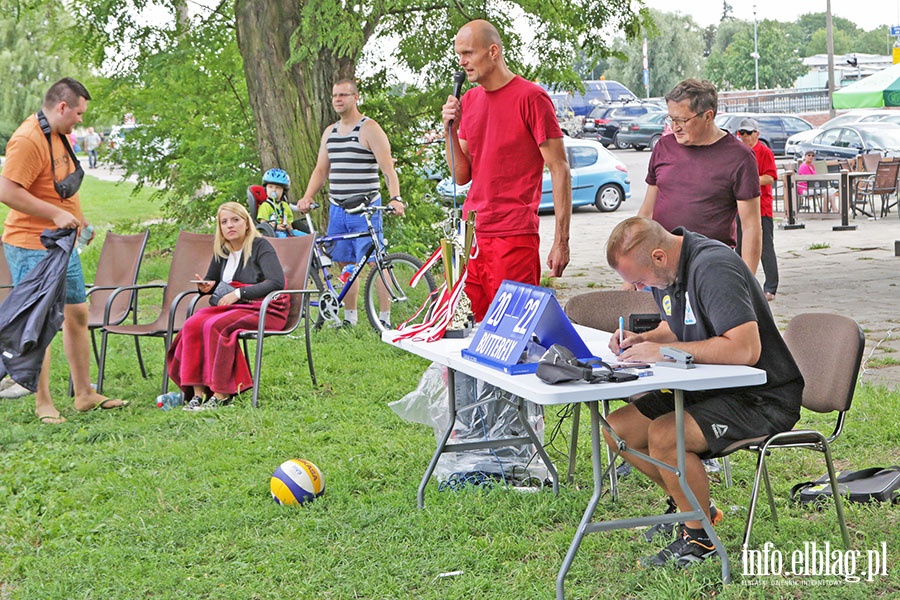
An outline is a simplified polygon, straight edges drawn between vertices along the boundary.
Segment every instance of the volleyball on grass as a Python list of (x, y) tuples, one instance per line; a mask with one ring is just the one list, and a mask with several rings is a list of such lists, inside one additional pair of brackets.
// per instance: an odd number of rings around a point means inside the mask
[(278, 503), (288, 505), (302, 504), (315, 499), (324, 492), (324, 479), (319, 469), (312, 463), (303, 459), (292, 459), (283, 463), (275, 470), (270, 481), (270, 488), (273, 499)]

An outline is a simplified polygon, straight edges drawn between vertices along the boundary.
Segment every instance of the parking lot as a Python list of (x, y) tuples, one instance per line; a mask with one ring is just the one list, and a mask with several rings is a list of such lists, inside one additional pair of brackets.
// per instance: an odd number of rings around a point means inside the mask
[[(833, 231), (832, 227), (839, 224), (839, 218), (807, 218), (804, 229), (786, 231), (776, 227), (775, 238), (781, 281), (777, 297), (770, 305), (779, 325), (784, 326), (791, 317), (804, 312), (833, 312), (850, 316), (858, 321), (866, 333), (866, 348), (863, 381), (888, 385), (900, 389), (900, 350), (900, 317), (896, 309), (900, 293), (900, 257), (895, 256), (895, 243), (900, 245), (900, 218), (893, 212), (884, 220), (856, 219), (850, 223), (857, 226), (856, 231)], [(616, 212), (602, 213), (591, 207), (579, 208), (573, 215), (570, 235), (571, 261), (564, 275), (553, 283), (562, 304), (573, 295), (595, 289), (618, 288), (621, 279), (605, 263), (605, 244), (611, 230), (618, 222), (637, 213), (646, 191), (645, 177), (651, 153), (612, 149), (613, 153), (628, 166), (633, 195)], [(546, 258), (553, 236), (553, 214), (541, 215), (542, 261)]]

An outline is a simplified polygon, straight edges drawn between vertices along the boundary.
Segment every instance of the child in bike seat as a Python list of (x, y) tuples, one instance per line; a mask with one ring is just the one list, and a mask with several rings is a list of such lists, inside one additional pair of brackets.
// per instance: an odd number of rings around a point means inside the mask
[(285, 171), (279, 168), (272, 168), (265, 172), (262, 179), (262, 183), (265, 189), (267, 198), (264, 202), (260, 203), (257, 209), (257, 222), (262, 223), (269, 223), (274, 228), (276, 236), (280, 238), (305, 235), (307, 233), (292, 226), (293, 212), (287, 198), (287, 193), (290, 187), (290, 177)]

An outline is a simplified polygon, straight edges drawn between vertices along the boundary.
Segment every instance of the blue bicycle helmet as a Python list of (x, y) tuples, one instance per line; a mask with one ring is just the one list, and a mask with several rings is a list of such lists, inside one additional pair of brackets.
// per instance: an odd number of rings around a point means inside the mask
[(273, 168), (265, 172), (262, 179), (262, 184), (265, 185), (270, 183), (282, 186), (287, 190), (290, 186), (290, 177), (285, 171), (279, 168)]

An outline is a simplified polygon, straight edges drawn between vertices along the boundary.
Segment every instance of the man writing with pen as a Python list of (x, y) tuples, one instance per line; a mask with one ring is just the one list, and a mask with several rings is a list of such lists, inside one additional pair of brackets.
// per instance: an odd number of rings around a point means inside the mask
[[(766, 384), (742, 388), (684, 393), (684, 424), (687, 482), (702, 507), (708, 507), (707, 516), (714, 525), (723, 515), (710, 502), (709, 480), (700, 459), (722, 455), (734, 441), (790, 430), (799, 418), (803, 379), (774, 322), (762, 288), (741, 258), (724, 244), (678, 227), (670, 234), (658, 222), (635, 216), (617, 225), (607, 243), (607, 262), (625, 281), (639, 289), (650, 287), (663, 319), (656, 329), (639, 334), (624, 330), (624, 319), (610, 341), (610, 348), (623, 361), (662, 362), (661, 347), (668, 346), (692, 354), (696, 363), (749, 365), (766, 371)], [(676, 435), (673, 398), (669, 391), (654, 391), (635, 398), (628, 405), (612, 413), (607, 420), (615, 432), (630, 447), (666, 464), (676, 464)], [(656, 554), (643, 558), (641, 566), (661, 566), (673, 563), (683, 567), (703, 560), (715, 551), (699, 520), (685, 522), (682, 534)], [(670, 510), (692, 510), (675, 474), (628, 454), (623, 458), (661, 487), (669, 497)], [(666, 531), (665, 526), (656, 526), (656, 531)]]

